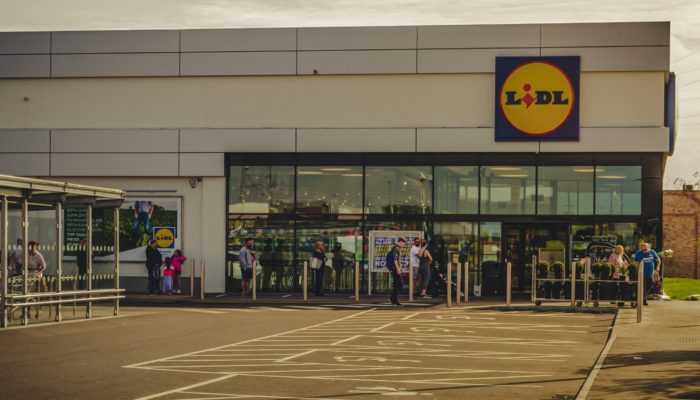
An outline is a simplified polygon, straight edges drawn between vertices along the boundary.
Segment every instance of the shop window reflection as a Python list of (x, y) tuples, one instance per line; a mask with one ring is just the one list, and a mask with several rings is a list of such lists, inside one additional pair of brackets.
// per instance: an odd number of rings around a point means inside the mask
[(294, 194), (294, 166), (231, 166), (230, 170), (229, 187), (229, 213), (238, 214), (248, 213), (253, 214), (284, 213), (289, 213), (293, 212)]
[(478, 214), (478, 195), (479, 190), (478, 181), (478, 167), (474, 166), (435, 166), (435, 214)]
[(641, 215), (641, 192), (642, 188), (641, 181), (641, 166), (598, 166), (596, 170), (596, 214), (601, 215)]
[(323, 166), (298, 166), (297, 171), (297, 212), (304, 214), (362, 214), (362, 183), (363, 167)]
[(535, 213), (536, 173), (536, 167), (532, 166), (483, 166), (481, 170), (481, 214), (515, 214), (530, 215)]
[(366, 209), (369, 213), (393, 215), (400, 214), (426, 214), (432, 212), (432, 197), (433, 185), (432, 168), (427, 166), (383, 166), (381, 167), (366, 167), (365, 177)]
[(594, 166), (540, 166), (538, 172), (538, 214), (545, 215), (593, 215), (593, 194)]

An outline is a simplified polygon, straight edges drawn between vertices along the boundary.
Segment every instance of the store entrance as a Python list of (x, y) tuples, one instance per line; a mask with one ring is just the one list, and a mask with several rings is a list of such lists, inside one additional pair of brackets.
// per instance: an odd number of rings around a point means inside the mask
[(511, 261), (512, 271), (511, 283), (513, 292), (530, 292), (532, 288), (533, 255), (550, 263), (560, 261), (567, 265), (569, 249), (569, 225), (562, 223), (505, 223), (503, 228), (504, 244), (504, 256), (505, 262)]

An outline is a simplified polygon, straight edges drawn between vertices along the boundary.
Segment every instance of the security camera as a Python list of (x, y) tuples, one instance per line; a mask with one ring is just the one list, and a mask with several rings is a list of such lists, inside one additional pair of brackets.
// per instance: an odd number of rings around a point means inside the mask
[(190, 178), (189, 179), (189, 184), (191, 188), (195, 189), (200, 181), (201, 183), (202, 178), (196, 177), (192, 177)]

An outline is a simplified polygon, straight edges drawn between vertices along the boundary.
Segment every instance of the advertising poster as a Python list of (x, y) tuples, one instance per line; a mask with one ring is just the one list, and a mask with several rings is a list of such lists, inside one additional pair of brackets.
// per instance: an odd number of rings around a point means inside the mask
[(422, 232), (418, 231), (370, 231), (369, 239), (370, 241), (369, 253), (370, 269), (371, 272), (388, 272), (386, 265), (386, 255), (397, 241), (399, 237), (403, 237), (407, 243), (401, 250), (401, 267), (403, 272), (408, 272), (410, 256), (410, 249), (415, 238), (423, 238)]
[[(182, 199), (178, 197), (127, 197), (119, 211), (120, 261), (125, 262), (145, 262), (145, 248), (153, 238), (159, 241), (160, 250), (164, 257), (171, 255), (174, 250), (181, 248), (181, 215)], [(93, 240), (95, 261), (113, 259), (114, 248), (113, 241), (114, 214), (112, 209), (93, 209)], [(64, 238), (66, 249), (64, 253), (67, 258), (74, 257), (80, 237), (86, 237), (86, 209), (64, 209)]]

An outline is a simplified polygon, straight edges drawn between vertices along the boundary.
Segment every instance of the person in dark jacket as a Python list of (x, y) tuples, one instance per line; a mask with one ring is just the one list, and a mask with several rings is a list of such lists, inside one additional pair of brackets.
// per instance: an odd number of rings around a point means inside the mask
[(76, 255), (76, 261), (78, 270), (78, 274), (79, 286), (80, 290), (84, 290), (86, 287), (87, 272), (88, 268), (87, 263), (87, 255), (86, 240), (83, 236), (79, 240), (78, 249)]
[(314, 287), (316, 296), (324, 296), (323, 289), (323, 278), (325, 265), (327, 261), (327, 258), (325, 254), (323, 241), (317, 241), (316, 243), (315, 250), (312, 257), (318, 259), (321, 266), (315, 270), (315, 283)]
[(159, 270), (162, 263), (162, 256), (158, 249), (157, 241), (152, 240), (146, 248), (146, 265), (148, 276), (148, 290), (151, 295), (153, 295), (160, 292), (159, 283)]

